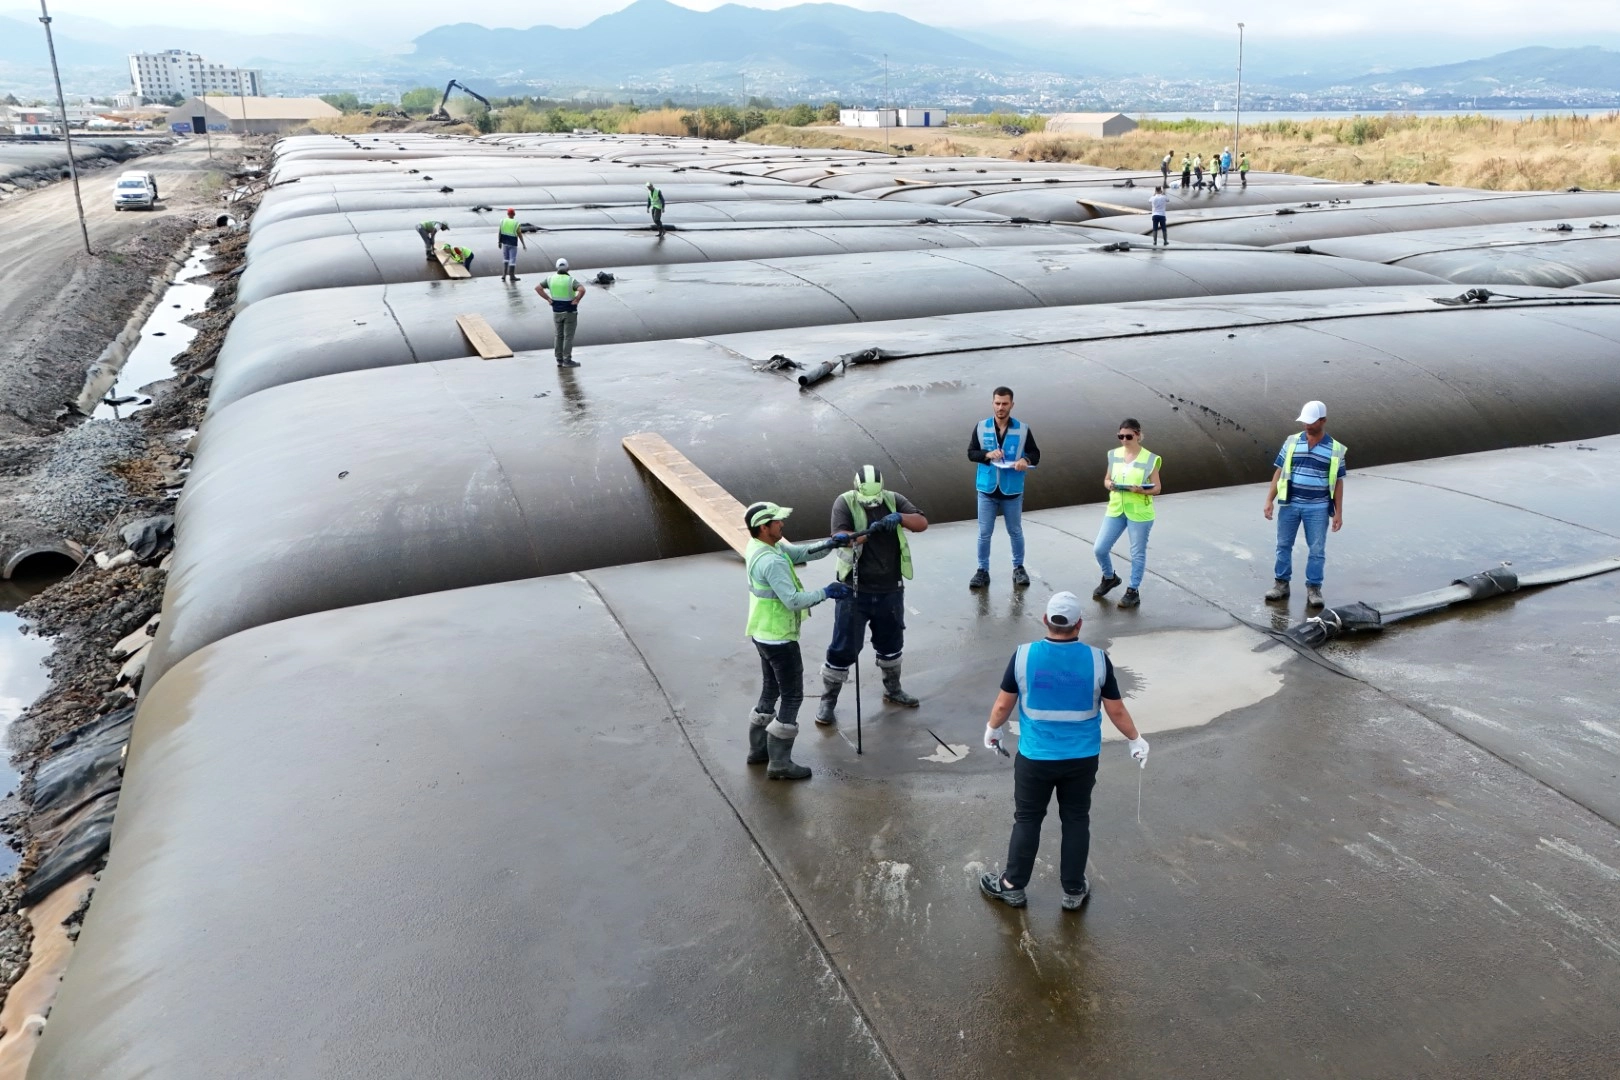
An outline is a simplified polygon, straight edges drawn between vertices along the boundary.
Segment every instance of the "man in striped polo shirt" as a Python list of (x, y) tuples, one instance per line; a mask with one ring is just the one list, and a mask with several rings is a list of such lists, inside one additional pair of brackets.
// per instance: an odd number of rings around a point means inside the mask
[(1293, 565), (1293, 547), (1300, 527), (1304, 529), (1308, 550), (1306, 569), (1307, 608), (1324, 607), (1322, 588), (1325, 566), (1325, 546), (1329, 528), (1336, 533), (1342, 527), (1346, 446), (1326, 433), (1326, 407), (1321, 401), (1308, 401), (1297, 419), (1306, 429), (1287, 438), (1274, 461), (1275, 470), (1263, 510), (1266, 520), (1272, 520), (1274, 504), (1281, 503), (1277, 513), (1277, 546), (1273, 588), (1264, 595), (1269, 603), (1288, 599)]

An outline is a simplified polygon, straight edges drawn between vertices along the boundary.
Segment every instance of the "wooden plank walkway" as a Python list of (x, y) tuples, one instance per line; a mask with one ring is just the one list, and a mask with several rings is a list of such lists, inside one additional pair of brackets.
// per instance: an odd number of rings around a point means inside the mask
[(649, 472), (664, 485), (705, 524), (740, 554), (744, 553), (751, 537), (742, 523), (744, 506), (656, 432), (641, 432), (625, 436), (622, 441), (625, 448)]
[(483, 359), (509, 358), (514, 355), (513, 351), (498, 335), (481, 314), (472, 313), (455, 316), (458, 325), (474, 348)]

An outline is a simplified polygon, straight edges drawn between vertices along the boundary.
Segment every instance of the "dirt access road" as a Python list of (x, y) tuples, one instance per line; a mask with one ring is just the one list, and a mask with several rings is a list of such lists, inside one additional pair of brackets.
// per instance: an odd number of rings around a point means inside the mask
[(116, 212), (110, 194), (120, 168), (81, 172), (80, 182), (94, 256), (84, 254), (71, 183), (63, 182), (0, 202), (0, 436), (40, 434), (57, 429), (54, 414), (79, 391), (87, 366), (116, 335), (151, 283), (199, 222), (217, 216), (218, 193), (229, 162), (239, 157), (239, 138), (215, 136), (211, 160), (202, 142), (183, 142), (172, 149), (130, 161), (122, 168), (154, 173), (162, 198), (157, 210)]

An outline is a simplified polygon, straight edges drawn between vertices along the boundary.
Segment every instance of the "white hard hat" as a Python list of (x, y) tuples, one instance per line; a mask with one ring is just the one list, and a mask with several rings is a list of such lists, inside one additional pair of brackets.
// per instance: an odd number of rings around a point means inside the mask
[(566, 258), (559, 258), (556, 262), (556, 269), (560, 271), (567, 270), (569, 265)]

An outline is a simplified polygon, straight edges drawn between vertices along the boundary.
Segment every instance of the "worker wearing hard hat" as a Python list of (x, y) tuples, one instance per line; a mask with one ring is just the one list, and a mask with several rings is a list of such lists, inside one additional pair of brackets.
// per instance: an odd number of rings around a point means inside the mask
[(762, 689), (750, 722), (748, 764), (768, 763), (767, 778), (796, 780), (810, 778), (811, 770), (792, 761), (791, 751), (798, 732), (797, 715), (803, 699), (803, 666), (799, 642), (800, 626), (813, 606), (829, 598), (841, 600), (853, 595), (849, 586), (836, 581), (820, 589), (804, 590), (794, 567), (825, 556), (832, 548), (848, 545), (850, 538), (846, 532), (809, 545), (792, 544), (783, 539), (783, 522), (793, 510), (770, 502), (755, 502), (744, 510), (744, 523), (751, 537), (744, 554), (750, 600), (746, 634), (753, 642), (761, 661)]
[(535, 289), (536, 293), (551, 303), (554, 321), (554, 353), (557, 365), (566, 368), (578, 367), (579, 363), (572, 359), (572, 349), (577, 323), (578, 305), (585, 294), (584, 285), (568, 273), (568, 263), (565, 257), (556, 260), (556, 272)]
[(515, 217), (515, 209), (508, 209), (499, 226), (498, 240), (503, 258), (502, 280), (515, 282), (519, 280), (516, 273), (518, 248), (520, 244), (526, 249), (526, 242), (522, 236), (520, 224)]
[(833, 635), (822, 669), (823, 693), (815, 722), (825, 725), (835, 723), (838, 696), (863, 648), (868, 625), (884, 687), (883, 700), (914, 709), (921, 702), (901, 687), (901, 668), (904, 639), (904, 583), (913, 577), (911, 551), (905, 533), (926, 531), (928, 519), (904, 495), (885, 488), (881, 471), (874, 465), (862, 465), (855, 474), (853, 488), (834, 499), (831, 512), (831, 534), (871, 532), (838, 552), (838, 580), (852, 584), (854, 595), (837, 603)]
[(442, 221), (434, 220), (429, 220), (421, 223), (417, 226), (417, 231), (425, 245), (427, 261), (432, 262), (437, 261), (434, 248), (435, 238), (438, 233), (450, 231), (450, 227)]
[(661, 238), (664, 233), (664, 227), (662, 223), (662, 216), (665, 206), (665, 201), (662, 192), (650, 180), (646, 185), (648, 193), (647, 207), (651, 214), (654, 225)]
[(1274, 504), (1279, 504), (1274, 586), (1263, 598), (1271, 603), (1289, 598), (1293, 561), (1293, 546), (1299, 530), (1303, 527), (1308, 547), (1306, 568), (1307, 608), (1324, 607), (1325, 548), (1328, 531), (1339, 532), (1343, 522), (1346, 445), (1326, 434), (1326, 407), (1321, 401), (1308, 401), (1295, 421), (1305, 425), (1304, 430), (1290, 436), (1276, 455), (1274, 475), (1263, 507), (1264, 518), (1272, 520)]

